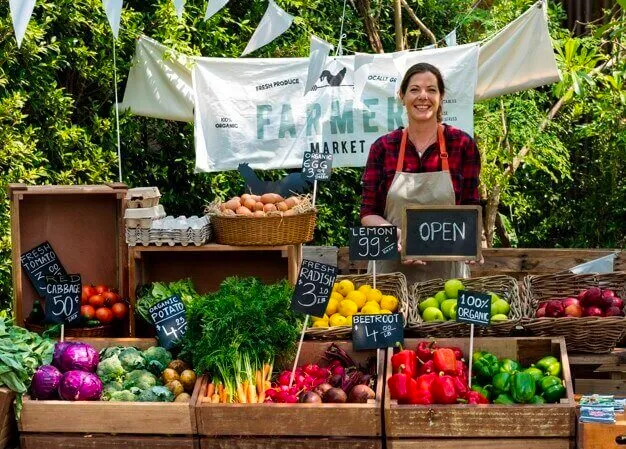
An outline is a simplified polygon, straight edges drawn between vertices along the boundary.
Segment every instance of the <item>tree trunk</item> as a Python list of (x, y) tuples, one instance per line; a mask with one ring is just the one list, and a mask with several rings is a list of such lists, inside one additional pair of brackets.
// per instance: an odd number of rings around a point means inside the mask
[(351, 0), (351, 2), (357, 11), (364, 25), (366, 34), (367, 35), (370, 46), (375, 53), (384, 53), (382, 42), (381, 40), (377, 21), (372, 16), (371, 11), (370, 0)]
[(498, 237), (500, 241), (502, 247), (511, 248), (511, 242), (505, 228), (500, 214), (496, 212), (495, 230)]
[(501, 191), (499, 185), (496, 185), (489, 194), (486, 207), (486, 213), (485, 234), (487, 247), (490, 248), (493, 246), (493, 239), (495, 227), (496, 219), (498, 212), (498, 208), (500, 200)]
[(394, 10), (394, 19), (395, 37), (395, 41), (396, 51), (400, 51), (404, 50), (404, 44), (403, 46), (404, 38), (403, 34), (402, 17), (402, 9), (401, 0), (393, 0)]

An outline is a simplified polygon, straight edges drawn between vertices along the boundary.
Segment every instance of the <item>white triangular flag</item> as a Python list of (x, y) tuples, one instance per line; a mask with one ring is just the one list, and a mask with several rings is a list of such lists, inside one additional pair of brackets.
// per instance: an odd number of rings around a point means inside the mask
[(184, 11), (185, 0), (173, 0), (174, 6), (179, 20), (182, 19), (183, 9)]
[(445, 37), (446, 46), (449, 47), (458, 45), (457, 44), (457, 42), (456, 29), (454, 29), (447, 35)]
[(215, 14), (227, 4), (229, 0), (209, 0), (206, 11), (204, 20), (208, 20), (210, 18)]
[(292, 16), (277, 6), (274, 0), (269, 0), (269, 5), (262, 19), (241, 56), (244, 56), (269, 43), (282, 34), (289, 28), (293, 20)]
[(326, 60), (330, 52), (333, 48), (333, 45), (311, 34), (310, 41), (310, 50), (308, 72), (304, 95), (308, 93), (318, 80), (326, 64)]
[(18, 46), (18, 48), (20, 47), (33, 11), (35, 4), (35, 0), (9, 0), (10, 11)]
[(576, 266), (568, 270), (575, 274), (593, 274), (612, 273), (614, 270), (614, 260), (618, 254), (614, 253), (603, 257), (596, 259), (590, 261)]
[(102, 0), (106, 15), (115, 39), (118, 39), (120, 25), (122, 6), (123, 8), (123, 0)]

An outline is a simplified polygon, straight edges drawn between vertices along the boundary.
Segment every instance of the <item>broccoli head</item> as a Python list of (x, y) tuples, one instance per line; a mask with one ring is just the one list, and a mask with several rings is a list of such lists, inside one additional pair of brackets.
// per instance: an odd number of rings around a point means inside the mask
[(125, 371), (129, 372), (134, 370), (141, 369), (145, 367), (145, 361), (142, 356), (140, 351), (133, 347), (128, 347), (121, 351), (118, 357)]
[(114, 347), (109, 347), (105, 348), (100, 351), (99, 356), (100, 361), (104, 360), (114, 355), (118, 355), (127, 347), (121, 346), (112, 346)]
[(129, 389), (133, 387), (136, 387), (142, 390), (148, 389), (152, 387), (157, 385), (157, 378), (153, 374), (146, 370), (133, 370), (125, 376), (124, 383), (124, 388)]
[(119, 381), (125, 373), (125, 371), (117, 355), (113, 355), (108, 358), (102, 361), (100, 361), (97, 367), (97, 374), (102, 382)]
[(172, 356), (170, 352), (161, 347), (155, 346), (149, 348), (141, 353), (146, 362), (146, 368), (156, 375), (160, 375), (162, 372), (169, 364), (172, 360)]
[(112, 381), (105, 384), (104, 384), (102, 392), (102, 400), (109, 400), (112, 393), (118, 391), (122, 391), (123, 387), (121, 383), (116, 381)]
[(167, 387), (161, 386), (153, 386), (150, 390), (156, 397), (155, 401), (160, 402), (173, 402), (175, 398), (173, 394)]
[(134, 402), (138, 399), (136, 395), (132, 392), (128, 390), (124, 390), (120, 391), (111, 392), (109, 401), (126, 402)]

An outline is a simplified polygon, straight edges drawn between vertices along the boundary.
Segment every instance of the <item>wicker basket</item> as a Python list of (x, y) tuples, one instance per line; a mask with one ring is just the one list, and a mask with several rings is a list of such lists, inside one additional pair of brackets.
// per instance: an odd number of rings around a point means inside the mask
[(524, 279), (522, 291), (524, 308), (522, 324), (536, 336), (565, 336), (568, 351), (577, 352), (607, 353), (613, 350), (626, 332), (626, 317), (590, 317), (572, 318), (568, 317), (554, 318), (535, 318), (535, 312), (539, 302), (554, 298), (561, 298), (571, 296), (576, 297), (581, 290), (596, 287), (613, 290), (621, 298), (626, 299), (626, 272), (617, 272), (606, 274), (590, 274), (576, 275), (572, 273), (535, 276), (528, 276)]
[[(87, 338), (110, 337), (114, 336), (115, 332), (115, 326), (108, 324), (94, 327), (65, 327), (64, 332), (64, 337), (83, 337)], [(41, 334), (47, 330), (51, 325), (31, 323), (27, 320), (24, 327), (30, 331)]]
[(316, 210), (290, 216), (277, 216), (259, 217), (225, 216), (213, 215), (211, 219), (217, 243), (236, 246), (269, 246), (305, 243), (312, 240), (315, 226)]
[[(395, 296), (399, 302), (399, 313), (403, 314), (405, 325), (407, 321), (409, 305), (409, 299), (407, 283), (405, 276), (401, 273), (390, 273), (388, 274), (378, 274), (376, 277), (376, 288), (380, 290), (383, 294)], [(305, 335), (310, 339), (332, 340), (341, 339), (350, 339), (352, 335), (352, 326), (336, 326), (328, 328), (308, 328)], [(354, 283), (356, 288), (364, 284), (373, 285), (373, 278), (371, 274), (364, 274), (362, 275), (342, 275), (337, 277), (336, 282), (346, 279)]]
[[(466, 290), (484, 292), (494, 292), (510, 304), (509, 320), (495, 323), (485, 326), (475, 326), (475, 336), (509, 336), (515, 327), (521, 321), (523, 311), (517, 282), (515, 278), (502, 275), (465, 279), (461, 280)], [(450, 321), (424, 322), (419, 311), (418, 304), (427, 298), (435, 295), (438, 291), (442, 290), (445, 283), (445, 279), (434, 279), (429, 281), (413, 284), (410, 289), (411, 304), (407, 328), (411, 336), (448, 338), (469, 336), (471, 327), (467, 324)]]

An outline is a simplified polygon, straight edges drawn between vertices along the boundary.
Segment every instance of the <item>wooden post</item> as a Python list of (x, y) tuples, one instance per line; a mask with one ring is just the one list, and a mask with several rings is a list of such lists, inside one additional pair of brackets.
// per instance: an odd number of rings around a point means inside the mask
[(395, 35), (395, 39), (396, 51), (404, 50), (403, 39), (402, 13), (401, 0), (394, 0), (394, 17)]

